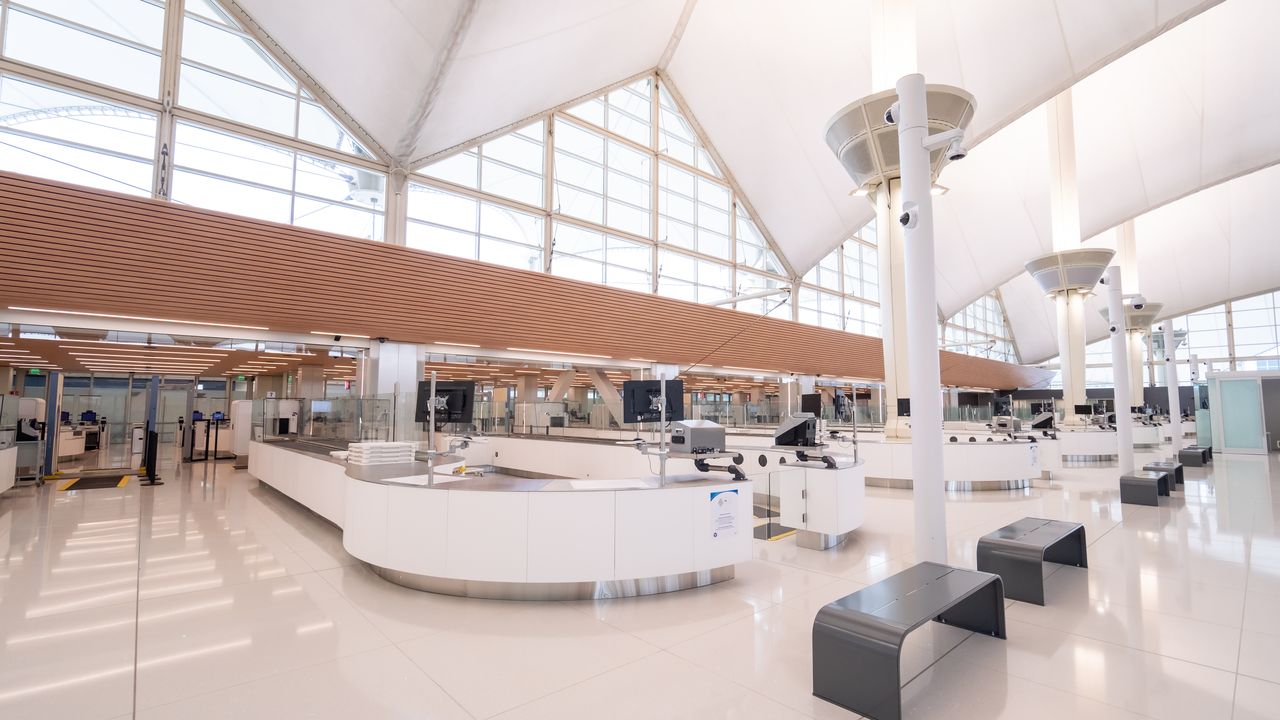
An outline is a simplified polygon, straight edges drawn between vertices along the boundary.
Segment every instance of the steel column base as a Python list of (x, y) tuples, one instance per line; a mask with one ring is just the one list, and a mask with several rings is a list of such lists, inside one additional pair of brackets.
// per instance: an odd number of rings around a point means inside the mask
[(730, 580), (736, 576), (733, 564), (709, 570), (638, 579), (579, 582), (535, 582), (531, 583), (479, 581), (420, 575), (369, 565), (371, 570), (388, 581), (408, 588), (432, 593), (479, 599), (536, 601), (555, 601), (623, 598), (657, 594), (692, 589)]
[(1103, 465), (1118, 461), (1118, 454), (1065, 454), (1061, 456), (1063, 463), (1072, 463), (1082, 465)]

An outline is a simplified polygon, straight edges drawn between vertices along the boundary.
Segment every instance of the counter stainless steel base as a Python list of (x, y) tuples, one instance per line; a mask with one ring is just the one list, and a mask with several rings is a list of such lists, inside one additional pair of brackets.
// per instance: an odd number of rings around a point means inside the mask
[(1081, 465), (1105, 465), (1118, 461), (1118, 454), (1065, 454), (1061, 456), (1063, 463), (1073, 463)]
[(480, 599), (509, 600), (554, 601), (625, 598), (671, 592), (696, 588), (731, 580), (735, 577), (734, 565), (717, 567), (710, 570), (639, 579), (586, 582), (539, 582), (529, 583), (477, 581), (419, 575), (369, 565), (374, 572), (388, 581), (412, 589), (440, 594)]
[[(1032, 486), (1032, 479), (995, 480), (945, 481), (944, 488), (946, 492), (977, 492), (1019, 490), (1028, 488)], [(912, 479), (872, 477), (868, 476), (865, 484), (870, 487), (879, 487), (897, 489), (913, 489), (913, 483)]]
[(851, 536), (853, 531), (837, 534), (819, 533), (806, 530), (797, 530), (795, 537), (797, 546), (802, 548), (821, 551), (833, 548), (843, 543)]

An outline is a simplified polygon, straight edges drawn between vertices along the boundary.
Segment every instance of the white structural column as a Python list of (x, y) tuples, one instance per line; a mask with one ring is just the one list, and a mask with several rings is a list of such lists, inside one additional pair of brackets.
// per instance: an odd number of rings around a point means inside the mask
[[(1140, 282), (1137, 259), (1135, 223), (1131, 218), (1116, 229), (1117, 260), (1120, 266), (1122, 282), (1127, 293), (1132, 294), (1140, 293)], [(1143, 358), (1145, 347), (1145, 335), (1151, 331), (1149, 327), (1130, 326), (1127, 331), (1129, 363), (1130, 391), (1128, 405), (1139, 406), (1144, 404), (1143, 389)]]
[(1128, 360), (1127, 326), (1123, 299), (1122, 278), (1119, 266), (1113, 265), (1107, 269), (1106, 277), (1108, 308), (1112, 326), (1110, 334), (1114, 380), (1114, 389), (1119, 466), (1121, 475), (1131, 474), (1134, 469), (1132, 415), (1124, 404), (1130, 393), (1130, 384)]
[(424, 378), (425, 348), (415, 343), (376, 342), (371, 343), (365, 367), (366, 377), (365, 392), (374, 395), (385, 395), (395, 393), (417, 393), (417, 383)]
[(902, 187), (900, 179), (894, 178), (877, 186), (875, 193), (877, 240), (879, 251), (880, 310), (882, 326), (882, 346), (885, 381), (885, 433), (887, 437), (906, 436), (906, 421), (897, 415), (897, 399), (910, 397), (910, 385), (907, 367), (908, 350), (907, 339), (905, 259), (905, 229), (897, 220), (902, 210)]
[(1175, 335), (1171, 320), (1166, 320), (1163, 325), (1163, 336), (1165, 352), (1164, 364), (1165, 368), (1165, 382), (1168, 393), (1168, 413), (1170, 418), (1172, 451), (1175, 460), (1182, 447), (1181, 407), (1176, 367), (1176, 356)]
[[(1081, 243), (1072, 97), (1069, 88), (1047, 103), (1052, 243), (1055, 252), (1077, 248)], [(1065, 412), (1068, 418), (1074, 415), (1074, 405), (1086, 404), (1085, 381), (1085, 348), (1084, 297), (1078, 290), (1066, 290), (1056, 294), (1054, 300), (1057, 312), (1059, 354)]]
[(908, 376), (911, 389), (912, 445), (912, 466), (917, 561), (947, 562), (945, 499), (942, 452), (942, 412), (934, 245), (932, 207), (930, 155), (924, 144), (929, 134), (924, 76), (918, 73), (902, 77), (897, 84), (901, 117), (898, 126), (903, 208), (912, 217), (905, 230), (905, 257), (907, 293)]

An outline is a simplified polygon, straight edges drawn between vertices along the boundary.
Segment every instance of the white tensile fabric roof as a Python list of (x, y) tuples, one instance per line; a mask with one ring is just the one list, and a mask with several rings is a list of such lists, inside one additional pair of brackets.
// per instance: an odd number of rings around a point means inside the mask
[[(1142, 291), (1172, 314), (1280, 285), (1280, 254), (1257, 208), (1236, 205), (1280, 189), (1277, 173), (1258, 171), (1280, 160), (1280, 80), (1280, 3), (1265, 0), (917, 0), (919, 64), (928, 81), (962, 86), (978, 98), (970, 157), (945, 169), (939, 181), (951, 191), (936, 199), (940, 310), (948, 316), (983, 294), (1000, 287), (1023, 361), (1037, 362), (1056, 353), (1051, 307), (1021, 273), (1024, 261), (1051, 249), (1045, 100), (1073, 86), (1082, 229), (1087, 238), (1137, 216)], [(852, 183), (822, 140), (823, 127), (835, 110), (873, 91), (870, 71), (871, 0), (429, 0), (234, 0), (398, 162), (420, 160), (665, 63), (665, 70), (792, 266), (802, 273), (873, 217), (868, 201), (850, 196)]]

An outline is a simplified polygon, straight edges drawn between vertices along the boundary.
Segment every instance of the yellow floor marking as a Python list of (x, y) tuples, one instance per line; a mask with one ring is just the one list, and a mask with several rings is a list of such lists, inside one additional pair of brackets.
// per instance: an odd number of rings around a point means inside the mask
[(63, 484), (59, 489), (59, 491), (66, 491), (72, 487), (80, 478), (74, 478)]
[(120, 488), (124, 487), (131, 479), (135, 479), (133, 475), (124, 475), (116, 487)]
[(787, 532), (768, 538), (769, 541), (775, 541), (783, 539), (791, 536), (795, 534), (797, 530), (791, 530)]

